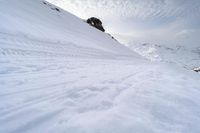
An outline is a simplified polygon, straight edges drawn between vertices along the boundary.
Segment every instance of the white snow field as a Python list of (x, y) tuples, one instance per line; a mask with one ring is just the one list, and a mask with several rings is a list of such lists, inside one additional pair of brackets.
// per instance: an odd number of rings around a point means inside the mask
[(45, 4), (40, 0), (0, 0), (0, 133), (200, 133), (200, 78), (199, 74), (175, 64), (171, 64), (163, 62), (151, 62), (142, 58), (117, 42), (103, 32), (99, 31), (83, 22), (78, 18), (61, 9), (47, 3)]

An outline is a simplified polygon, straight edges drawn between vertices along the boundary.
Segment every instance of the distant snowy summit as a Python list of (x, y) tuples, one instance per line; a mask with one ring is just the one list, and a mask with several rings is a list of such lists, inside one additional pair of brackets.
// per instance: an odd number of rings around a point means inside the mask
[[(192, 70), (192, 69), (197, 72), (197, 67), (198, 69), (200, 65), (200, 47), (187, 48), (184, 46), (173, 46), (169, 47), (167, 46), (154, 44), (148, 43), (130, 43), (128, 46), (134, 51), (148, 59), (152, 61), (159, 61), (163, 62), (174, 63), (188, 69)], [(200, 71), (199, 69), (198, 70)]]

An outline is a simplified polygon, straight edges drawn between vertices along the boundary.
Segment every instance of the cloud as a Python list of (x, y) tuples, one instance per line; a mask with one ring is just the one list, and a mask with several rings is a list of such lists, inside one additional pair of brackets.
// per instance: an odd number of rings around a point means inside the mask
[(184, 29), (182, 30), (177, 33), (176, 34), (177, 37), (186, 37), (193, 33), (195, 31), (193, 30), (188, 29)]
[(193, 15), (199, 15), (199, 10), (200, 4), (199, 0), (150, 0), (152, 1), (146, 0), (95, 0), (47, 0), (58, 5), (76, 14), (78, 14), (78, 16), (85, 16), (95, 14), (99, 16), (108, 17), (112, 16), (119, 17), (133, 17), (145, 19), (150, 18), (160, 18), (169, 17), (184, 16), (193, 13)]

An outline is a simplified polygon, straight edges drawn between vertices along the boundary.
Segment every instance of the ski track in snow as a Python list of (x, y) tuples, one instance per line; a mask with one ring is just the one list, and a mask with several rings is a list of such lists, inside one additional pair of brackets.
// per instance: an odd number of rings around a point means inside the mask
[(0, 102), (0, 132), (5, 133), (50, 132), (89, 133), (107, 133), (138, 132), (151, 133), (159, 132), (166, 133), (177, 132), (186, 133), (191, 131), (195, 133), (200, 132), (198, 125), (200, 121), (200, 109), (199, 101), (200, 89), (198, 83), (200, 78), (192, 72), (186, 72), (196, 78), (189, 77), (182, 68), (179, 72), (175, 72), (174, 69), (166, 69), (163, 65), (152, 64), (139, 60), (121, 56), (114, 55), (100, 50), (88, 48), (80, 48), (74, 44), (68, 45), (56, 43), (54, 46), (52, 42), (43, 42), (26, 38), (0, 34)]

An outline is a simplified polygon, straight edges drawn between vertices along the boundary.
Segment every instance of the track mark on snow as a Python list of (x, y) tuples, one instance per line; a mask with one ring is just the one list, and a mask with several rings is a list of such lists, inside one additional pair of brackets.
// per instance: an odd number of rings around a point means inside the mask
[(40, 125), (40, 126), (44, 123), (56, 117), (63, 111), (64, 111), (64, 109), (60, 109), (58, 110), (57, 110), (50, 112), (42, 114), (27, 122), (23, 123), (20, 127), (13, 131), (10, 132), (13, 133), (27, 133), (25, 132), (29, 131), (34, 128), (38, 128), (36, 127)]

